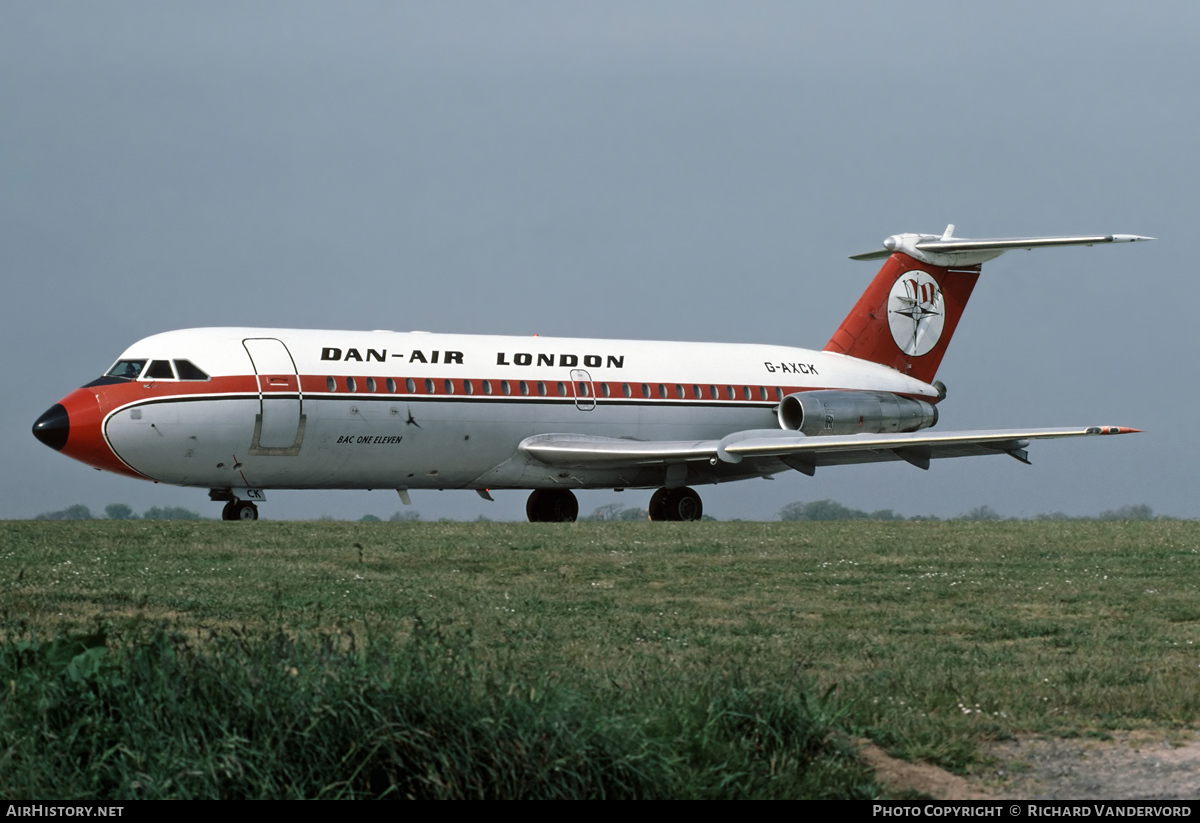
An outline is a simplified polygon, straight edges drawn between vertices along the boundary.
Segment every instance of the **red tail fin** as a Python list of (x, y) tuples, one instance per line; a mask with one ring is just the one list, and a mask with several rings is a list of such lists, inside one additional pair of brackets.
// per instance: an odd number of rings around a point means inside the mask
[(862, 296), (825, 347), (825, 351), (837, 352), (891, 367), (925, 382), (932, 381), (978, 278), (981, 266), (948, 268), (920, 262), (906, 254), (898, 252), (889, 257)]

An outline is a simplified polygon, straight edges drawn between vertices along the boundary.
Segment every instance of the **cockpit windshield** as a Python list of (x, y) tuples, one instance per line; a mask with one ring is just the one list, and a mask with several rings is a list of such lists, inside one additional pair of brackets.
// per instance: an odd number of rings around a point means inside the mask
[(117, 384), (123, 381), (133, 381), (139, 378), (156, 381), (206, 381), (210, 379), (208, 374), (186, 359), (174, 359), (174, 371), (170, 360), (122, 359), (117, 362), (106, 374), (89, 383), (84, 387), (91, 387)]
[(105, 377), (111, 377), (129, 380), (136, 380), (145, 366), (147, 361), (144, 359), (136, 360), (120, 360), (106, 373)]
[(184, 359), (177, 359), (173, 361), (180, 380), (209, 380), (209, 375), (194, 365), (191, 361)]
[(164, 379), (169, 380), (176, 379), (169, 360), (152, 360), (149, 367), (146, 371), (146, 378), (156, 380)]

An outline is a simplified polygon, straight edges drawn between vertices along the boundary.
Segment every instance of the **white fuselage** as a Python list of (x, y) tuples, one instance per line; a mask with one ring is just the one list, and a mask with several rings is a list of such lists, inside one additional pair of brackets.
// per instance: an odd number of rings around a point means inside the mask
[[(819, 389), (872, 390), (936, 402), (936, 389), (890, 368), (839, 354), (778, 346), (379, 332), (228, 328), (173, 331), (145, 338), (122, 353), (120, 360), (189, 360), (209, 375), (208, 380), (139, 379), (79, 390), (95, 392), (104, 443), (131, 472), (164, 483), (213, 488), (426, 488), (445, 489), (655, 487), (663, 484), (663, 467), (630, 467), (558, 471), (532, 460), (518, 448), (524, 439), (552, 432), (652, 441), (718, 439), (736, 431), (779, 428), (776, 411), (783, 395)], [(691, 466), (689, 483), (716, 482), (759, 474), (733, 464)]]

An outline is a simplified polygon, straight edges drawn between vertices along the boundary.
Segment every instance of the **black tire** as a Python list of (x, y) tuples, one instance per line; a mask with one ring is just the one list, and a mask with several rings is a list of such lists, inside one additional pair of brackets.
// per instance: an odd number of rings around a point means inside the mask
[(702, 502), (699, 494), (689, 487), (673, 490), (668, 503), (672, 520), (685, 521), (697, 521), (701, 519), (703, 512)]
[(530, 522), (574, 522), (578, 515), (578, 502), (575, 496), (570, 490), (554, 489), (539, 489), (533, 491), (528, 498), (526, 508), (527, 517)]
[(703, 512), (702, 502), (699, 494), (689, 487), (675, 489), (659, 488), (651, 498), (649, 506), (650, 520), (655, 521), (696, 521), (701, 519)]
[(554, 490), (549, 507), (548, 522), (576, 522), (579, 508), (577, 498), (570, 490)]
[(236, 519), (234, 515), (234, 509), (236, 501), (231, 500), (224, 505), (221, 515), (223, 521), (231, 521)]
[(668, 499), (670, 495), (670, 491), (665, 488), (660, 488), (653, 493), (648, 506), (649, 517), (651, 521), (664, 521), (670, 519), (668, 513)]
[(544, 522), (543, 511), (544, 507), (543, 500), (544, 491), (539, 489), (533, 491), (527, 500), (526, 511), (529, 522)]
[(259, 514), (256, 505), (251, 502), (245, 501), (236, 501), (232, 512), (233, 516), (232, 519), (242, 521), (257, 521)]

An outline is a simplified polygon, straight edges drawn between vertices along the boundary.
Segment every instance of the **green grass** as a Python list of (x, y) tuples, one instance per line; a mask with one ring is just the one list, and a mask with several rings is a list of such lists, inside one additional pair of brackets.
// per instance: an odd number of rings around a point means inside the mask
[[(204, 656), (212, 633), (373, 639), (399, 655), (420, 621), (453, 635), (477, 668), (476, 681), (540, 686), (591, 708), (594, 718), (628, 719), (658, 743), (701, 721), (683, 707), (711, 707), (730, 694), (785, 695), (784, 714), (827, 693), (828, 727), (870, 737), (898, 756), (925, 759), (962, 773), (979, 762), (981, 743), (1018, 734), (1091, 735), (1122, 729), (1174, 730), (1200, 717), (1200, 524), (1190, 522), (940, 523), (269, 523), (137, 522), (9, 522), (0, 526), (0, 614), (13, 634), (46, 636), (110, 627), (109, 647), (119, 658), (117, 637), (136, 638), (165, 622)], [(675, 731), (649, 728), (659, 716), (674, 718)]]
[(837, 738), (833, 701), (804, 690), (767, 691), (725, 683), (684, 691), (643, 686), (618, 691), (569, 689), (541, 679), (529, 681), (506, 666), (481, 665), (462, 636), (449, 635), (418, 620), (406, 641), (348, 635), (294, 636), (233, 631), (196, 640), (168, 631), (62, 636), (46, 644), (29, 638), (0, 646), (0, 675), (11, 685), (0, 713), (0, 796), (7, 799), (306, 798), (462, 799), (875, 797), (876, 787), (844, 738)]

